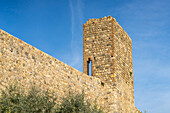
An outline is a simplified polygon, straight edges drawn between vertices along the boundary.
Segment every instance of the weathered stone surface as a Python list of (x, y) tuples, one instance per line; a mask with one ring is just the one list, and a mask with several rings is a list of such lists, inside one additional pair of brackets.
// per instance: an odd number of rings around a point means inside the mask
[[(125, 32), (119, 25), (114, 18), (110, 17), (104, 17), (106, 18), (94, 19), (90, 19), (84, 26), (83, 41), (84, 39), (83, 48), (84, 55), (83, 59), (84, 67), (84, 74), (77, 70), (58, 60), (45, 53), (30, 45), (15, 37), (0, 29), (0, 89), (3, 89), (11, 83), (16, 81), (24, 87), (26, 91), (30, 89), (31, 83), (36, 85), (44, 90), (49, 89), (50, 91), (54, 91), (59, 98), (57, 101), (59, 104), (63, 96), (67, 94), (69, 90), (73, 90), (80, 92), (84, 89), (86, 99), (89, 99), (92, 103), (95, 99), (99, 105), (103, 107), (105, 112), (116, 113), (134, 113), (138, 112), (138, 111), (134, 104), (134, 93), (133, 80), (132, 57), (132, 50), (131, 40)], [(87, 67), (86, 68), (89, 57), (92, 61), (93, 75), (92, 77), (87, 75)]]
[(113, 102), (110, 97), (107, 101), (108, 101), (109, 111), (120, 112), (126, 113), (135, 112), (136, 109), (134, 103), (134, 91), (133, 76), (132, 55), (132, 43), (130, 38), (128, 35), (113, 17), (109, 16), (107, 17), (96, 19), (89, 19), (83, 26), (83, 72), (87, 74), (89, 73), (89, 68), (88, 64), (90, 59), (92, 62), (92, 76), (99, 78), (102, 82), (106, 83), (113, 87), (113, 91), (111, 93), (112, 95), (116, 95)]

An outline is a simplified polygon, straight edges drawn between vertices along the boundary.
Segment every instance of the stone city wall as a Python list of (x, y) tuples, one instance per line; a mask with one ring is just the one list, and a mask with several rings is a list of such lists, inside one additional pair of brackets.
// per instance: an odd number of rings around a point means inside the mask
[[(131, 41), (129, 37), (113, 18), (110, 17), (101, 19), (105, 23), (101, 23), (96, 20), (96, 24), (90, 20), (93, 24), (86, 25), (86, 30), (92, 30), (97, 33), (98, 32), (94, 25), (98, 25), (101, 32), (99, 32), (100, 36), (96, 35), (90, 34), (91, 31), (84, 31), (84, 37), (86, 37), (86, 41), (94, 41), (95, 43), (91, 45), (89, 44), (85, 49), (89, 49), (92, 47), (95, 53), (92, 55), (87, 53), (86, 61), (89, 57), (93, 62), (96, 60), (96, 64), (94, 63), (95, 67), (93, 67), (93, 76), (89, 76), (75, 69), (60, 61), (45, 53), (30, 45), (15, 37), (0, 29), (0, 89), (3, 89), (11, 83), (16, 81), (20, 84), (27, 90), (29, 89), (31, 84), (34, 84), (39, 87), (43, 89), (48, 89), (55, 92), (58, 98), (58, 101), (61, 101), (61, 98), (68, 93), (69, 90), (80, 92), (84, 89), (85, 93), (85, 98), (90, 100), (92, 103), (95, 99), (99, 106), (103, 107), (105, 112), (114, 113), (137, 113), (138, 111), (134, 104), (133, 72), (132, 68), (131, 47)], [(128, 38), (123, 40), (117, 35), (121, 35), (122, 32), (122, 37)], [(107, 66), (103, 59), (107, 59)], [(97, 61), (101, 61), (101, 65), (98, 64)], [(108, 38), (107, 41), (103, 40), (104, 38)], [(83, 52), (90, 51), (83, 49)], [(103, 69), (107, 74), (103, 74)], [(101, 42), (101, 45), (100, 45), (96, 42)], [(85, 46), (84, 42), (83, 44), (84, 48)], [(103, 76), (97, 76), (101, 74)], [(115, 35), (113, 32), (114, 29)], [(87, 55), (91, 55), (90, 57)], [(109, 82), (111, 79), (111, 83)]]
[(0, 88), (3, 89), (10, 84), (16, 81), (23, 86), (26, 90), (31, 86), (29, 85), (34, 84), (39, 87), (43, 89), (49, 89), (50, 91), (54, 91), (59, 98), (60, 100), (71, 88), (71, 90), (81, 92), (84, 88), (86, 99), (90, 99), (92, 103), (92, 101), (97, 100), (97, 104), (98, 104), (103, 107), (106, 112), (111, 112), (114, 110), (108, 104), (105, 100), (109, 99), (109, 101), (114, 101), (115, 96), (111, 92), (115, 91), (111, 88), (113, 87), (106, 84), (101, 84), (101, 83), (100, 79), (86, 75), (62, 62), (41, 51), (34, 47), (13, 36), (2, 30), (0, 30)]

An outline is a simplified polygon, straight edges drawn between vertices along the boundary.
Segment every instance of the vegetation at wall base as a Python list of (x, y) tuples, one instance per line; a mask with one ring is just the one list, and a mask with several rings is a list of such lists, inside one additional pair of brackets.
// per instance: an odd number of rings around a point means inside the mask
[(6, 89), (1, 91), (0, 102), (0, 113), (103, 113), (102, 109), (98, 109), (97, 105), (96, 104), (92, 106), (90, 103), (90, 102), (84, 100), (84, 90), (81, 94), (77, 93), (79, 94), (73, 93), (71, 90), (69, 93), (65, 98), (63, 98), (62, 102), (60, 105), (56, 103), (57, 98), (55, 97), (54, 93), (52, 93), (47, 90), (48, 91), (43, 91), (38, 88), (34, 86), (32, 86), (30, 90), (26, 93), (25, 92), (19, 85), (13, 84), (14, 85), (9, 85)]
[(11, 85), (5, 90), (3, 90), (0, 99), (0, 112), (3, 113), (9, 112), (10, 113), (51, 113), (56, 104), (56, 102), (55, 104), (56, 99), (52, 94), (47, 91), (43, 91), (38, 88), (34, 86), (32, 86), (30, 91), (26, 94), (22, 88), (15, 84), (16, 85)]
[(84, 100), (84, 92), (83, 90), (81, 94), (74, 94), (73, 92), (69, 92), (68, 96), (65, 98), (63, 98), (63, 100), (59, 108), (59, 113), (103, 113), (102, 109), (98, 109), (96, 104), (93, 106), (91, 106), (90, 102)]

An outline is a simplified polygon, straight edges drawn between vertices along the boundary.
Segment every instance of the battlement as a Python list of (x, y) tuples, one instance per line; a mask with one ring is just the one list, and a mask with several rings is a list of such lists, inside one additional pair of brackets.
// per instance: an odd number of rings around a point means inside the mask
[[(19, 39), (0, 29), (0, 91), (10, 84), (16, 81), (20, 84), (27, 90), (29, 89), (31, 84), (37, 85), (39, 87), (45, 90), (47, 89), (54, 92), (58, 95), (58, 103), (62, 98), (62, 96), (67, 94), (70, 89), (75, 91), (80, 92), (84, 89), (85, 93), (85, 98), (92, 102), (96, 100), (98, 105), (104, 108), (105, 112), (113, 113), (117, 112), (128, 113), (137, 113), (138, 111), (134, 104), (134, 99), (133, 76), (131, 50), (131, 41), (127, 34), (121, 28), (113, 17), (110, 16), (99, 19), (90, 19), (84, 24), (83, 35), (83, 59), (84, 67), (89, 57), (93, 62), (93, 76), (88, 76), (86, 72), (87, 71), (87, 67), (84, 68), (85, 73), (79, 71), (60, 61), (53, 57), (30, 45)], [(99, 68), (96, 67), (99, 66)]]
[(116, 19), (110, 16), (106, 17), (106, 16), (98, 19), (94, 18), (88, 20), (85, 24), (89, 24), (93, 23), (97, 22), (95, 23), (100, 22), (105, 20), (110, 21), (115, 21), (116, 23)]

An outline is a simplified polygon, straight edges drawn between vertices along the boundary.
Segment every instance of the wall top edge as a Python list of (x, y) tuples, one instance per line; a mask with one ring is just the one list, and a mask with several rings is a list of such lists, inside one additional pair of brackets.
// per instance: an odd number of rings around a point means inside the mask
[(38, 49), (35, 47), (23, 41), (16, 37), (1, 29), (0, 30), (0, 39), (2, 34), (3, 36), (3, 34), (7, 36), (11, 36), (9, 37), (12, 38), (20, 43), (22, 43), (26, 46), (33, 49), (38, 51), (42, 54), (56, 61), (61, 63), (62, 65), (70, 68), (76, 72), (80, 74), (82, 74), (82, 76), (86, 76), (87, 78), (96, 79), (100, 81), (101, 80), (95, 77), (90, 76), (84, 73), (83, 73), (76, 69), (61, 61), (48, 54), (44, 52), (39, 49)]
[(93, 18), (88, 20), (85, 24), (88, 24), (92, 22), (96, 22), (104, 20), (113, 21), (117, 22), (116, 21), (116, 19), (109, 15), (108, 17), (104, 16), (106, 17), (98, 18)]
[(116, 20), (116, 19), (109, 15), (110, 16), (105, 17), (107, 16), (100, 18), (94, 18), (90, 19), (87, 21), (85, 21), (87, 22), (83, 24), (83, 26), (84, 28), (90, 24), (91, 24), (95, 23), (93, 24), (104, 21), (108, 21), (113, 22), (113, 24), (112, 22), (113, 26), (117, 26), (116, 25), (122, 30), (124, 34), (126, 34), (131, 42), (132, 42), (132, 40), (129, 36), (128, 34)]

